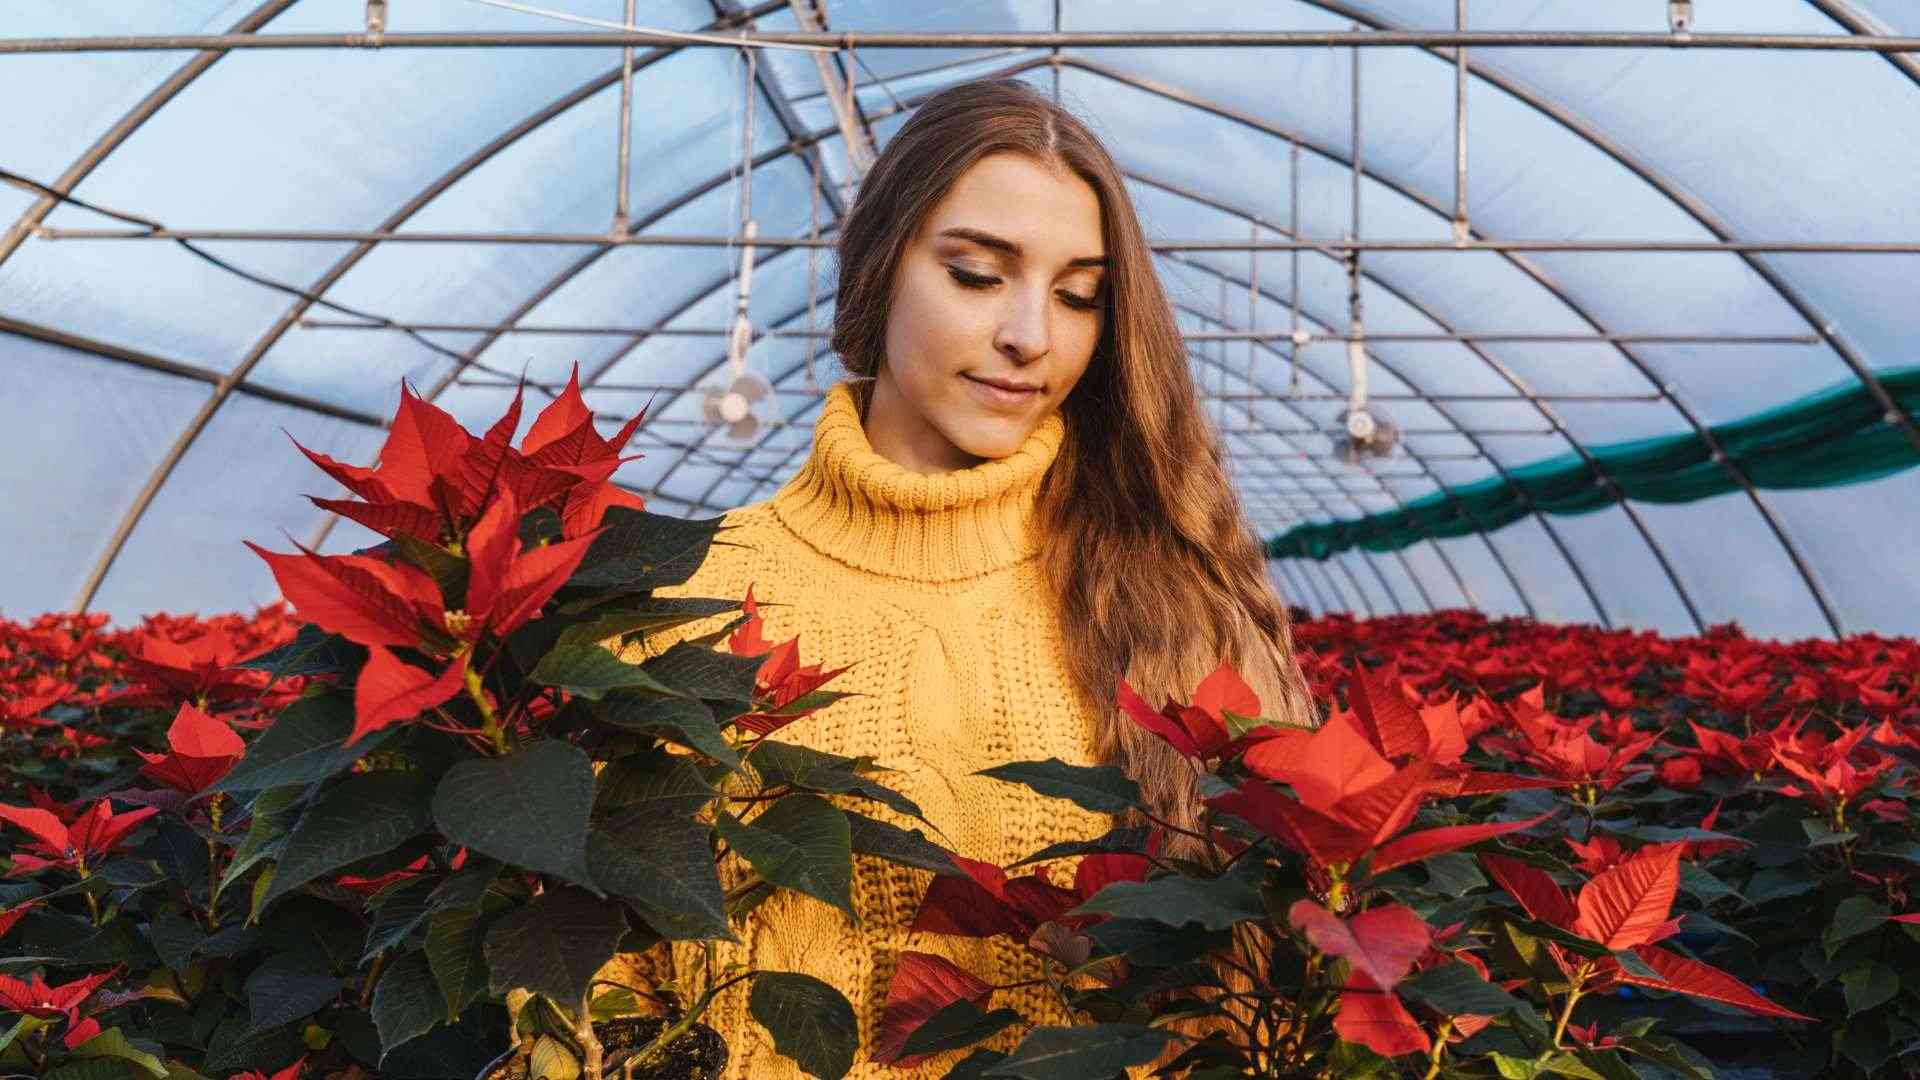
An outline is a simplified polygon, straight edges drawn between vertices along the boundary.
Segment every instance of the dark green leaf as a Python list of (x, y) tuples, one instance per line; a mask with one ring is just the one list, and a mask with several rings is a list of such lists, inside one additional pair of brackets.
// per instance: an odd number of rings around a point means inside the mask
[(339, 675), (358, 671), (367, 658), (367, 650), (339, 635), (328, 633), (315, 624), (302, 624), (293, 640), (284, 645), (231, 665), (235, 668), (265, 671), (276, 679), (312, 675)]
[(561, 643), (541, 658), (529, 676), (536, 683), (562, 689), (590, 700), (599, 700), (610, 691), (622, 689), (639, 690), (658, 695), (675, 696), (678, 691), (658, 681), (641, 666), (622, 659), (607, 647), (592, 641), (567, 640), (564, 636)]
[(1069, 914), (1107, 914), (1120, 917), (1147, 919), (1171, 925), (1197, 924), (1210, 930), (1224, 930), (1242, 921), (1262, 919), (1267, 913), (1255, 879), (1249, 874), (1232, 873), (1208, 880), (1180, 874), (1170, 875), (1143, 882), (1117, 882), (1107, 886), (1089, 900), (1071, 910)]
[(928, 870), (944, 876), (966, 877), (954, 862), (950, 852), (925, 838), (918, 830), (909, 830), (853, 812), (844, 812), (850, 826), (850, 842), (852, 851), (886, 859), (897, 864)]
[(987, 1075), (986, 1070), (1005, 1060), (1007, 1055), (1001, 1052), (978, 1048), (954, 1066), (946, 1075), (945, 1080), (981, 1080)]
[(548, 739), (507, 757), (462, 762), (447, 771), (432, 798), (432, 816), (448, 839), (516, 867), (555, 875), (592, 888), (594, 884), (586, 864), (585, 841), (596, 779), (585, 752), (568, 743)]
[(501, 865), (497, 860), (469, 853), (469, 857), (463, 865), (446, 876), (435, 889), (429, 901), (429, 907), (435, 911), (455, 909), (477, 909), (484, 899), (489, 888), (499, 873)]
[(149, 939), (155, 951), (168, 968), (178, 973), (190, 962), (194, 951), (207, 936), (198, 923), (172, 912), (161, 912), (152, 919), (148, 926)]
[(751, 753), (751, 763), (767, 787), (785, 785), (830, 794), (849, 794), (877, 801), (904, 815), (925, 820), (920, 807), (902, 794), (876, 782), (858, 772), (859, 760), (786, 743), (763, 741)]
[(1892, 999), (1899, 991), (1900, 979), (1890, 967), (1876, 962), (1849, 971), (1841, 976), (1849, 1017), (1876, 1007)]
[(598, 899), (578, 888), (560, 887), (545, 892), (524, 907), (499, 918), (488, 928), (485, 938), (485, 955), (492, 992), (503, 993), (514, 988), (525, 988), (576, 1009), (594, 975), (614, 954), (628, 924), (618, 902)]
[(647, 694), (615, 691), (591, 706), (592, 714), (600, 723), (623, 730), (665, 738), (698, 751), (730, 768), (739, 766), (740, 759), (723, 737), (710, 709), (703, 701), (692, 698), (659, 697)]
[(968, 1046), (987, 1038), (1013, 1024), (1023, 1022), (1021, 1015), (1013, 1009), (1003, 1007), (984, 1013), (968, 999), (960, 998), (937, 1011), (909, 1035), (904, 1045), (903, 1055), (914, 1056), (940, 1053)]
[(401, 944), (424, 920), (431, 909), (431, 899), (441, 883), (440, 877), (422, 875), (397, 882), (385, 889), (373, 903), (377, 905), (360, 961), (368, 964), (379, 951)]
[(1143, 826), (1118, 826), (1098, 838), (1080, 841), (1069, 841), (1052, 844), (1010, 865), (1009, 870), (1029, 864), (1073, 856), (1102, 853), (1144, 853), (1151, 829)]
[(839, 908), (851, 918), (856, 918), (850, 899), (851, 866), (850, 826), (845, 815), (819, 796), (796, 793), (777, 800), (749, 824), (724, 813), (717, 816), (716, 828), (729, 845), (770, 883), (793, 889)]
[[(163, 1080), (171, 1075), (167, 1066), (154, 1053), (131, 1041), (117, 1026), (100, 1032), (73, 1050), (73, 1056), (82, 1059), (94, 1059), (104, 1063), (115, 1061), (125, 1062), (147, 1075)], [(125, 1077), (128, 1073), (126, 1066), (118, 1066), (118, 1072), (105, 1075)], [(161, 1049), (156, 1044), (148, 1043), (155, 1050)]]
[(1150, 967), (1168, 967), (1194, 960), (1231, 943), (1224, 931), (1208, 930), (1195, 924), (1188, 924), (1176, 927), (1151, 919), (1111, 918), (1089, 926), (1084, 932), (1094, 941), (1098, 955), (1123, 957), (1132, 963)]
[(1102, 1023), (1089, 1026), (1062, 1027), (1044, 1026), (1033, 1028), (1007, 1059), (985, 1070), (984, 1077), (1015, 1077), (1024, 1080), (1086, 1080), (1116, 1076), (1128, 1067), (1147, 1064), (1158, 1056), (1170, 1037), (1165, 1031), (1136, 1024)]
[(451, 907), (437, 911), (430, 917), (424, 952), (445, 1004), (445, 1018), (450, 1021), (459, 1016), (469, 1003), (488, 990), (488, 977), (484, 953), (484, 931), (481, 908), (476, 907)]
[(1852, 939), (1875, 930), (1887, 920), (1888, 910), (1867, 896), (1850, 896), (1840, 902), (1822, 936), (1822, 940), (1827, 956), (1831, 958), (1843, 944)]
[(606, 529), (595, 540), (567, 584), (568, 591), (618, 591), (633, 592), (683, 584), (702, 563), (725, 518), (688, 519), (613, 506), (601, 519)]
[(832, 986), (812, 976), (787, 972), (762, 972), (754, 978), (748, 1006), (753, 1017), (772, 1035), (777, 1051), (796, 1062), (804, 1072), (824, 1080), (838, 1080), (851, 1069), (858, 1040), (857, 1022), (851, 1004)]
[(310, 957), (292, 953), (272, 953), (246, 978), (245, 989), (248, 1002), (251, 1026), (255, 1030), (277, 1027), (311, 1015), (333, 1002), (342, 985), (341, 981)]
[(396, 1047), (423, 1034), (445, 1019), (442, 1009), (442, 999), (425, 956), (417, 951), (397, 955), (388, 963), (374, 989), (372, 1015), (379, 1033), (383, 1058)]
[(594, 879), (609, 892), (632, 903), (644, 920), (663, 937), (679, 940), (719, 939), (734, 940), (728, 924), (724, 892), (718, 876), (710, 844), (711, 828), (703, 822), (657, 812), (651, 815), (630, 815), (622, 823), (608, 823), (589, 835), (588, 860)]
[(1078, 766), (1067, 764), (1056, 757), (1041, 761), (1012, 762), (977, 772), (1007, 782), (1022, 784), (1045, 796), (1068, 799), (1085, 809), (1100, 813), (1123, 813), (1140, 805), (1141, 795), (1138, 785), (1115, 766)]
[(758, 672), (764, 661), (763, 657), (738, 655), (683, 641), (674, 644), (660, 655), (647, 660), (643, 666), (658, 680), (685, 693), (705, 700), (744, 706), (752, 701)]
[(260, 903), (262, 908), (307, 882), (363, 858), (388, 851), (432, 826), (430, 781), (421, 774), (406, 772), (377, 772), (351, 775), (331, 786), (303, 814), (284, 843), (272, 882)]
[(598, 774), (594, 812), (597, 817), (618, 820), (629, 818), (661, 816), (691, 818), (718, 794), (698, 767), (684, 755), (669, 753), (657, 747), (609, 761)]
[(1483, 978), (1466, 963), (1449, 962), (1418, 972), (1396, 985), (1395, 990), (1404, 996), (1424, 1003), (1440, 1013), (1450, 1016), (1465, 1014), (1496, 1016), (1511, 1010), (1531, 1010), (1532, 1006)]
[(250, 809), (251, 818), (247, 834), (235, 851), (216, 889), (216, 897), (261, 860), (276, 857), (287, 830), (297, 818), (296, 802), (305, 789), (304, 784), (291, 784), (262, 790), (254, 799)]
[(347, 769), (361, 757), (377, 749), (402, 727), (394, 726), (365, 735), (350, 747), (344, 745), (355, 723), (352, 701), (328, 694), (302, 698), (287, 707), (263, 733), (249, 744), (243, 758), (212, 790), (230, 793), (309, 783), (331, 777)]

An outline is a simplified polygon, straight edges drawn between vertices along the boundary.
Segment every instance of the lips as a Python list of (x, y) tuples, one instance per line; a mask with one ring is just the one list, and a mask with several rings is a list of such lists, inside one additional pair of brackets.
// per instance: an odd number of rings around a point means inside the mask
[(1040, 387), (1027, 384), (985, 378), (967, 375), (970, 380), (1011, 393), (1017, 393), (1036, 392)]

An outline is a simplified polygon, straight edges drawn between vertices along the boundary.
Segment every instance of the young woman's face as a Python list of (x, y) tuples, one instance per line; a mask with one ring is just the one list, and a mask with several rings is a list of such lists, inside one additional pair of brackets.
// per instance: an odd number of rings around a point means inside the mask
[[(915, 472), (934, 474), (1013, 454), (1046, 416), (1057, 409), (1084, 373), (1102, 335), (1104, 252), (1100, 203), (1090, 184), (1075, 175), (1015, 153), (985, 156), (961, 176), (910, 241), (895, 271), (885, 347), (865, 425), (870, 443), (879, 454)], [(1009, 393), (989, 384), (1028, 388)]]

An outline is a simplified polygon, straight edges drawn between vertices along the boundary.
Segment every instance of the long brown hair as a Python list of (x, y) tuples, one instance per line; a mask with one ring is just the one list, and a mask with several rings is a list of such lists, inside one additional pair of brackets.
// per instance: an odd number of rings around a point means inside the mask
[[(1200, 810), (1193, 768), (1162, 741), (1125, 718), (1114, 702), (1121, 674), (1155, 708), (1189, 693), (1224, 657), (1259, 696), (1268, 719), (1305, 724), (1315, 717), (1294, 652), (1287, 609), (1275, 592), (1260, 548), (1226, 474), (1221, 444), (1198, 403), (1181, 335), (1120, 171), (1097, 137), (1078, 119), (1025, 82), (990, 79), (954, 86), (925, 100), (879, 155), (841, 226), (832, 346), (855, 377), (875, 377), (882, 361), (895, 267), (924, 220), (968, 167), (992, 153), (1013, 152), (1071, 171), (1090, 184), (1100, 200), (1107, 267), (1104, 331), (1083, 377), (1060, 407), (1068, 434), (1036, 497), (1036, 518), (1045, 538), (1041, 560), (1056, 594), (1073, 677), (1098, 717), (1097, 750), (1139, 782), (1150, 806), (1169, 820), (1190, 826)], [(872, 383), (853, 384), (864, 416)]]

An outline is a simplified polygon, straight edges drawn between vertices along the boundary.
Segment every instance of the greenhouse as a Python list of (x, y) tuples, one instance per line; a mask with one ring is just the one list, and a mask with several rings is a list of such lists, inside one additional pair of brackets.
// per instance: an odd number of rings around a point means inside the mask
[[(7, 456), (0, 592), (0, 1074), (57, 1077), (1031, 1077), (1914, 1077), (1920, 1062), (1920, 444), (1920, 7), (1909, 0), (1190, 0), (172, 0), (26, 0), (0, 26), (0, 439)], [(936, 312), (995, 312), (984, 359), (1090, 389), (1014, 429), (902, 410), (946, 395), (887, 366), (941, 333), (909, 322), (911, 259), (943, 236), (1019, 281), (1051, 251), (1105, 246), (1062, 264), (1043, 331), (954, 263)], [(1166, 312), (1177, 390), (1143, 395), (1151, 325), (1117, 296)], [(957, 166), (912, 140), (943, 123), (991, 148)], [(921, 228), (971, 207), (1023, 236)], [(974, 387), (981, 417), (1047, 393)]]

